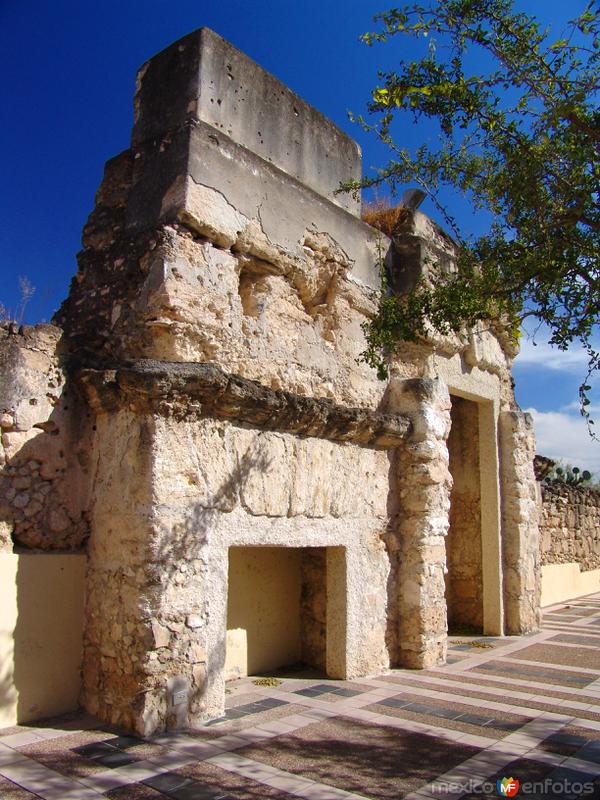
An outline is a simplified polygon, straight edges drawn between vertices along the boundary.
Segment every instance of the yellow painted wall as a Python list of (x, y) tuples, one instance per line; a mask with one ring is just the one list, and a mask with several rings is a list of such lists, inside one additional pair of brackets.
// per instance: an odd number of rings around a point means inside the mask
[(86, 560), (84, 555), (32, 554), (0, 554), (0, 728), (76, 709), (79, 696), (84, 604), (84, 585)]
[(600, 569), (582, 572), (578, 563), (566, 563), (564, 564), (549, 564), (541, 567), (541, 580), (542, 584), (541, 599), (541, 606), (545, 607), (570, 600), (600, 591)]
[(226, 679), (261, 673), (300, 661), (301, 655), (300, 619), (301, 549), (280, 547), (235, 547), (229, 549), (229, 578), (227, 640), (225, 671)]

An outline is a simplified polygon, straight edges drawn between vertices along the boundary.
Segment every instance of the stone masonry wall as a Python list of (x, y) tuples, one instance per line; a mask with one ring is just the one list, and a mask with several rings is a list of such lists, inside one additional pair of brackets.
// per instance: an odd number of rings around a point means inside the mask
[(10, 552), (14, 549), (76, 551), (83, 547), (89, 534), (89, 523), (87, 513), (90, 473), (90, 414), (67, 379), (60, 330), (52, 325), (22, 326), (3, 324), (0, 328), (0, 427), (2, 432), (0, 451), (0, 549)]
[(504, 569), (504, 586), (506, 633), (513, 635), (532, 632), (539, 629), (541, 616), (540, 611), (541, 582), (539, 545), (537, 488), (534, 472), (535, 441), (532, 416), (517, 410), (500, 413), (499, 423), (501, 450), (503, 504), (502, 515), (502, 554)]
[[(210, 408), (196, 401), (201, 399), (203, 368), (173, 364), (168, 373), (164, 365), (107, 377), (121, 394), (118, 402), (93, 371), (86, 375), (89, 398), (98, 413), (95, 443), (99, 466), (91, 515), (94, 534), (90, 543), (88, 606), (84, 658), (84, 697), (86, 706), (110, 721), (145, 732), (166, 725), (176, 727), (220, 714), (223, 705), (228, 547), (261, 546), (302, 547), (312, 554), (328, 548), (344, 552), (343, 580), (326, 564), (306, 564), (305, 577), (315, 591), (302, 602), (310, 605), (311, 616), (326, 625), (328, 642), (337, 640), (337, 648), (326, 656), (327, 673), (344, 677), (383, 671), (390, 662), (386, 646), (389, 561), (383, 537), (386, 528), (389, 486), (388, 451), (371, 445), (365, 432), (363, 446), (342, 439), (361, 437), (358, 420), (366, 432), (365, 413), (355, 409), (353, 421), (345, 411), (348, 431), (343, 430), (330, 401), (295, 400), (269, 390), (260, 406), (253, 395), (247, 407), (260, 415), (269, 407), (272, 420), (276, 401), (296, 404), (280, 414), (279, 431), (246, 426), (204, 415)], [(210, 384), (209, 395), (223, 398), (212, 413), (241, 415), (243, 381), (236, 379), (237, 411), (231, 405), (235, 395)], [(286, 424), (299, 431), (303, 417), (321, 437), (301, 437), (280, 430)], [(322, 632), (316, 624), (305, 646), (323, 650)], [(170, 704), (173, 686), (185, 691), (188, 699), (182, 707)], [(318, 421), (317, 408), (329, 413), (329, 427)], [(343, 616), (336, 621), (335, 595), (341, 592), (344, 599), (338, 603)], [(181, 391), (190, 393), (183, 415)], [(399, 444), (407, 429), (388, 441)], [(115, 647), (115, 638), (128, 646)]]
[(582, 571), (592, 570), (600, 568), (600, 494), (595, 490), (583, 487), (572, 487), (558, 481), (541, 484), (542, 503), (540, 509), (540, 549), (542, 565), (578, 562)]
[(0, 501), (8, 546), (74, 549), (87, 542), (88, 561), (82, 695), (85, 707), (105, 720), (145, 734), (216, 717), (223, 713), (229, 547), (303, 548), (304, 651), (332, 677), (348, 678), (379, 673), (394, 665), (422, 668), (445, 662), (447, 640), (446, 545), (451, 503), (448, 439), (451, 427), (451, 395), (470, 398), (488, 410), (489, 424), (474, 446), (492, 477), (481, 496), (489, 525), (476, 531), (497, 565), (483, 580), (484, 607), (495, 609), (489, 631), (503, 633), (503, 587), (512, 631), (536, 629), (536, 526), (528, 505), (533, 485), (531, 432), (516, 411), (509, 369), (514, 349), (498, 325), (402, 345), (390, 358), (390, 380), (386, 385), (360, 357), (365, 346), (364, 327), (375, 312), (383, 259), (394, 291), (402, 292), (426, 273), (430, 258), (451, 266), (454, 243), (422, 213), (408, 214), (391, 240), (361, 220), (357, 203), (334, 192), (340, 180), (360, 175), (360, 150), (354, 142), (283, 85), (211, 31), (202, 28), (174, 44), (139, 69), (131, 148), (107, 163), (95, 207), (85, 227), (78, 272), (52, 327), (14, 336), (1, 328), (7, 358), (0, 365), (7, 387), (2, 416), (4, 459)]
[(451, 631), (466, 630), (483, 631), (482, 544), (481, 537), (481, 500), (479, 452), (479, 430), (476, 404), (458, 397), (452, 397), (451, 428), (448, 440), (449, 458), (449, 467), (453, 482), (450, 507), (449, 530), (446, 542), (447, 565), (446, 584), (446, 594), (448, 609), (448, 624)]

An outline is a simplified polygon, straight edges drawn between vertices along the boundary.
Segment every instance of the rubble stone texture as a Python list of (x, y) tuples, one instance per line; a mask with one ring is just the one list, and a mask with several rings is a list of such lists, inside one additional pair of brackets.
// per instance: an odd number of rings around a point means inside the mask
[(541, 565), (578, 562), (583, 572), (600, 568), (600, 495), (596, 490), (583, 487), (574, 487), (556, 481), (540, 485), (543, 502), (539, 518)]
[[(391, 240), (361, 220), (358, 202), (335, 191), (340, 181), (361, 175), (359, 146), (300, 98), (207, 28), (178, 41), (144, 65), (138, 75), (132, 147), (109, 162), (84, 234), (78, 272), (52, 329), (1, 330), (7, 349), (1, 373), (13, 376), (3, 392), (2, 527), (4, 548), (86, 548), (88, 559), (82, 702), (101, 718), (145, 734), (217, 717), (223, 713), (225, 664), (257, 663), (252, 630), (259, 624), (276, 641), (281, 614), (271, 613), (283, 597), (269, 594), (272, 579), (261, 581), (284, 548), (296, 548), (299, 558), (281, 558), (296, 618), (285, 632), (301, 659), (337, 679), (380, 673), (395, 665), (420, 668), (445, 662), (448, 623), (470, 625), (491, 634), (533, 631), (539, 622), (539, 575), (531, 429), (515, 404), (509, 370), (515, 350), (501, 324), (400, 346), (390, 361), (391, 379), (383, 383), (359, 357), (365, 346), (363, 327), (374, 312), (383, 266), (395, 291), (404, 291), (426, 274), (431, 258), (452, 266), (453, 242), (422, 213), (407, 214)], [(228, 607), (259, 609), (247, 629), (228, 617)], [(238, 565), (258, 564), (254, 583), (241, 568), (229, 575), (230, 548)]]
[(453, 482), (450, 499), (450, 522), (446, 547), (448, 567), (446, 585), (449, 625), (480, 633), (483, 626), (483, 601), (482, 546), (480, 530), (481, 508), (481, 487), (478, 478), (480, 470), (479, 455), (479, 434), (477, 420), (478, 409), (476, 403), (454, 396), (451, 407), (451, 424), (448, 445), (450, 453), (449, 467)]
[(24, 328), (5, 323), (0, 326), (0, 368), (2, 395), (0, 414), (1, 443), (0, 450), (0, 551), (12, 552), (14, 545), (26, 549), (76, 551), (82, 547), (89, 535), (88, 509), (90, 477), (90, 413), (77, 394), (68, 389), (60, 329), (50, 324)]
[(533, 463), (535, 452), (535, 440), (531, 416), (518, 411), (505, 411), (500, 416), (501, 449), (503, 469), (502, 473), (503, 505), (503, 550), (505, 569), (505, 595), (506, 631), (510, 634), (532, 633), (539, 628), (541, 616), (540, 607), (540, 559), (538, 521), (539, 505)]

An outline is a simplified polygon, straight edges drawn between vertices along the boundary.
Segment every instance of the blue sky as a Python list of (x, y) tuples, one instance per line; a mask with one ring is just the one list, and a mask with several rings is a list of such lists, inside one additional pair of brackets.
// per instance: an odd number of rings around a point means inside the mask
[[(26, 276), (36, 289), (24, 315), (27, 322), (49, 320), (66, 294), (75, 269), (82, 227), (91, 209), (106, 160), (129, 146), (135, 71), (146, 59), (195, 28), (208, 25), (261, 64), (333, 120), (362, 145), (364, 172), (386, 162), (386, 152), (374, 139), (348, 120), (348, 110), (363, 114), (379, 68), (392, 67), (399, 53), (419, 55), (420, 50), (397, 39), (391, 46), (368, 48), (357, 41), (360, 33), (372, 28), (372, 15), (389, 7), (379, 0), (305, 0), (297, 2), (259, 0), (207, 2), (203, 0), (28, 0), (0, 0), (0, 100), (4, 121), (0, 128), (0, 243), (1, 265), (0, 302), (14, 310), (19, 301), (19, 276)], [(600, 471), (600, 445), (590, 442), (574, 402), (585, 365), (578, 350), (566, 355), (547, 349), (541, 334), (537, 348), (525, 337), (523, 353), (515, 365), (518, 402), (534, 414), (540, 451)], [(583, 0), (567, 4), (560, 0), (520, 0), (519, 7), (543, 15), (545, 21), (561, 22), (584, 7)], [(408, 146), (416, 145), (432, 131), (408, 124), (398, 132)], [(479, 228), (458, 196), (452, 203), (461, 224), (467, 229)], [(600, 395), (592, 397), (600, 418)], [(421, 210), (433, 212), (427, 200)]]

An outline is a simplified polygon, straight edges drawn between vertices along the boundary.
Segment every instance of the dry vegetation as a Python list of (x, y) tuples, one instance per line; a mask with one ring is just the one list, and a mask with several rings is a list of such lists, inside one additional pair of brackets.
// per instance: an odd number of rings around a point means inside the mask
[(401, 205), (392, 206), (389, 197), (368, 202), (363, 206), (361, 217), (365, 222), (381, 231), (385, 234), (390, 237), (395, 233), (399, 225), (405, 221), (408, 212), (406, 208)]

